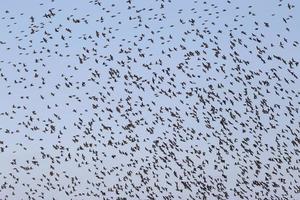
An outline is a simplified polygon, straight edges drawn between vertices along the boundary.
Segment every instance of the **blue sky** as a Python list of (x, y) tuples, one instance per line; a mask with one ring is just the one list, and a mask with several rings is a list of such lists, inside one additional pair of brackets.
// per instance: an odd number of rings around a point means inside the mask
[[(1, 8), (0, 39), (0, 148), (4, 149), (0, 156), (1, 167), (0, 174), (0, 198), (5, 199), (41, 199), (99, 199), (98, 195), (108, 199), (126, 198), (131, 199), (146, 199), (152, 196), (157, 200), (168, 196), (172, 199), (212, 199), (270, 198), (298, 199), (299, 172), (292, 168), (298, 166), (299, 152), (296, 145), (299, 132), (299, 72), (297, 64), (299, 60), (299, 4), (295, 1), (178, 1), (132, 1), (131, 5), (124, 1), (102, 1), (98, 6), (92, 1), (13, 1), (3, 1)], [(182, 182), (191, 183), (191, 189), (186, 188)], [(52, 13), (56, 14), (49, 19), (43, 15)], [(211, 68), (206, 70), (204, 66), (209, 64)], [(222, 118), (226, 123), (225, 127), (221, 124)], [(283, 186), (277, 188), (274, 183)]]

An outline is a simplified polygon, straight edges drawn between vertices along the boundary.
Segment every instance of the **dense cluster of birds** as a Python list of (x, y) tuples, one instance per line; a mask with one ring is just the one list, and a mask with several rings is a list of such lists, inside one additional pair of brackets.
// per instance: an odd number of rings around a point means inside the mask
[(181, 0), (67, 1), (19, 1), (3, 1), (0, 11), (0, 199), (47, 199), (51, 200), (72, 199), (227, 199), (300, 199), (300, 121), (299, 40), (300, 7), (293, 0), (254, 1), (232, 0), (225, 1)]

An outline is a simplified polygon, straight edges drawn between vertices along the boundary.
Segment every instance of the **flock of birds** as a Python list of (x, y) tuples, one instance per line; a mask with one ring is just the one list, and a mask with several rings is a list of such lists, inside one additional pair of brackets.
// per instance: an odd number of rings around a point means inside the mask
[(300, 123), (299, 38), (300, 11), (296, 1), (286, 0), (260, 1), (229, 0), (225, 1), (181, 0), (67, 1), (12, 1), (3, 2), (0, 8), (0, 195), (0, 200), (23, 199), (35, 200), (40, 199), (58, 200), (65, 199), (217, 199), (300, 199)]

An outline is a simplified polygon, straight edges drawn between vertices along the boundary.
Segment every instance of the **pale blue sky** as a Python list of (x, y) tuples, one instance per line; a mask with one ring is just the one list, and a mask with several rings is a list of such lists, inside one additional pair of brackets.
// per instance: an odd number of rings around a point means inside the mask
[[(111, 199), (122, 197), (129, 199), (148, 199), (147, 187), (151, 187), (158, 200), (172, 193), (174, 199), (204, 199), (217, 199), (216, 194), (222, 199), (241, 199), (234, 190), (244, 193), (244, 198), (273, 198), (300, 199), (299, 193), (295, 192), (300, 180), (298, 171), (287, 168), (299, 165), (299, 150), (291, 144), (299, 133), (299, 81), (290, 72), (300, 76), (297, 65), (289, 66), (288, 62), (293, 60), (299, 62), (299, 46), (294, 42), (299, 40), (300, 24), (300, 4), (295, 1), (280, 1), (238, 0), (229, 2), (223, 1), (195, 1), (165, 0), (164, 9), (160, 8), (162, 1), (133, 1), (134, 8), (128, 9), (129, 4), (124, 1), (103, 1), (99, 7), (88, 1), (47, 1), (35, 0), (23, 1), (12, 0), (1, 2), (0, 11), (0, 75), (0, 148), (4, 148), (4, 152), (0, 153), (0, 185), (6, 185), (0, 192), (0, 199), (29, 199), (26, 193), (38, 200), (43, 193), (45, 199), (100, 199), (86, 194), (92, 192), (101, 195), (100, 190), (106, 192), (104, 198)], [(243, 184), (235, 186), (244, 179), (251, 184), (256, 181), (265, 181), (270, 191), (258, 186)], [(185, 189), (181, 181), (173, 174), (174, 170), (183, 177), (183, 181), (190, 182), (192, 190)], [(204, 190), (197, 181), (213, 187), (212, 191), (203, 195)], [(220, 123), (221, 116), (228, 120), (228, 130), (224, 129)], [(212, 69), (204, 73), (202, 63), (211, 62)], [(147, 184), (142, 184), (138, 171), (150, 179)], [(255, 111), (251, 112), (245, 102), (247, 98), (251, 99)], [(201, 56), (190, 56), (187, 61), (185, 54), (198, 50)], [(131, 132), (123, 128), (131, 121), (136, 125)], [(165, 142), (169, 149), (153, 147), (158, 139), (160, 146)], [(56, 15), (50, 18), (43, 17), (51, 8)], [(78, 55), (86, 54), (88, 58), (80, 65)], [(76, 190), (67, 197), (62, 187)], [(119, 76), (115, 75), (117, 82), (109, 76), (113, 70), (118, 70)], [(245, 140), (254, 154), (245, 151), (241, 145), (245, 145)], [(230, 115), (235, 111), (242, 115), (234, 121)], [(112, 192), (118, 185), (124, 187), (119, 194)], [(91, 143), (92, 147), (77, 150), (85, 143)], [(76, 176), (81, 183), (71, 184), (71, 178)], [(239, 64), (233, 61), (234, 51), (238, 54)], [(84, 133), (92, 121), (91, 135)], [(170, 99), (163, 91), (178, 94)], [(84, 157), (89, 164), (77, 167)], [(280, 169), (272, 158), (281, 158)], [(269, 105), (269, 113), (264, 113), (268, 108), (261, 105), (264, 100)], [(256, 174), (258, 159), (261, 163), (260, 174)], [(167, 189), (161, 192), (155, 187), (155, 183)], [(187, 155), (194, 161), (194, 167), (185, 159)], [(160, 157), (166, 156), (170, 159), (166, 165)], [(224, 184), (224, 190), (218, 190), (218, 182)], [(110, 126), (112, 130), (103, 130), (102, 124)], [(154, 74), (163, 77), (163, 81), (158, 78), (153, 82)], [(204, 105), (200, 102), (200, 95), (208, 102)], [(100, 73), (100, 79), (93, 76), (95, 70)], [(272, 178), (266, 182), (266, 173), (272, 174)], [(81, 19), (81, 23), (73, 23), (72, 18)], [(219, 58), (215, 57), (216, 48), (220, 49)], [(106, 145), (110, 139), (117, 147)], [(266, 64), (256, 56), (260, 52)], [(116, 110), (117, 105), (123, 107), (120, 114)], [(141, 185), (139, 192), (131, 185)], [(132, 170), (131, 181), (125, 178)], [(230, 49), (230, 42), (235, 42), (234, 50)], [(285, 187), (274, 188), (273, 182)], [(178, 183), (183, 192), (175, 191)], [(171, 141), (176, 141), (177, 147), (173, 149)], [(218, 151), (225, 162), (219, 162)], [(245, 71), (236, 71), (237, 64)], [(258, 123), (264, 126), (265, 130), (259, 130)], [(153, 126), (153, 135), (146, 131)], [(131, 95), (130, 106), (125, 100)], [(280, 183), (281, 178), (286, 178), (286, 184)], [(33, 167), (28, 172), (21, 167)], [(281, 57), (284, 61), (275, 59), (273, 55)], [(38, 160), (39, 166), (33, 164), (32, 160)], [(143, 66), (152, 63), (150, 70)], [(267, 80), (270, 86), (260, 85)], [(132, 157), (119, 152), (133, 153)], [(71, 160), (64, 161), (70, 152)], [(111, 173), (103, 176), (100, 170)], [(193, 110), (200, 121), (193, 118)], [(55, 131), (49, 131), (51, 125), (55, 126)], [(145, 90), (140, 89), (134, 83), (140, 84)], [(183, 126), (174, 130), (174, 124)], [(161, 59), (163, 65), (154, 64)], [(216, 113), (212, 113), (212, 107), (217, 108)], [(181, 64), (185, 72), (177, 68)], [(274, 76), (275, 69), (280, 81)], [(253, 76), (247, 81), (245, 75)], [(278, 114), (272, 119), (270, 113)], [(49, 184), (55, 188), (48, 191)], [(296, 5), (291, 10), (287, 5)], [(129, 53), (120, 53), (121, 48)], [(222, 74), (220, 66), (227, 72)], [(262, 149), (252, 146), (256, 143)], [(140, 150), (133, 150), (137, 144)], [(49, 176), (52, 171), (58, 175)], [(40, 30), (31, 35), (32, 30)], [(285, 160), (290, 155), (290, 163)], [(10, 164), (15, 159), (18, 164)], [(222, 174), (227, 175), (226, 182)], [(139, 57), (140, 52), (146, 57)], [(225, 86), (218, 88), (218, 83)], [(192, 96), (185, 95), (192, 91)], [(242, 127), (242, 122), (249, 126)], [(248, 172), (243, 174), (243, 167)], [(100, 33), (99, 39), (95, 31)], [(260, 118), (256, 118), (256, 110)], [(132, 94), (125, 93), (128, 89)], [(148, 175), (142, 170), (147, 169)], [(223, 196), (226, 191), (228, 198)], [(109, 60), (111, 54), (114, 60)]]

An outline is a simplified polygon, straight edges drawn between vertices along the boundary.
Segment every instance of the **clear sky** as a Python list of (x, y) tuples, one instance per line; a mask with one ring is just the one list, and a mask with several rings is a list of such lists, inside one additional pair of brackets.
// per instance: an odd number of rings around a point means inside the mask
[(221, 1), (139, 0), (123, 1), (82, 1), (2, 0), (0, 9), (0, 199), (152, 199), (300, 199), (299, 170), (299, 101), (299, 59), (300, 8), (299, 2), (286, 0), (276, 1), (243, 0)]

